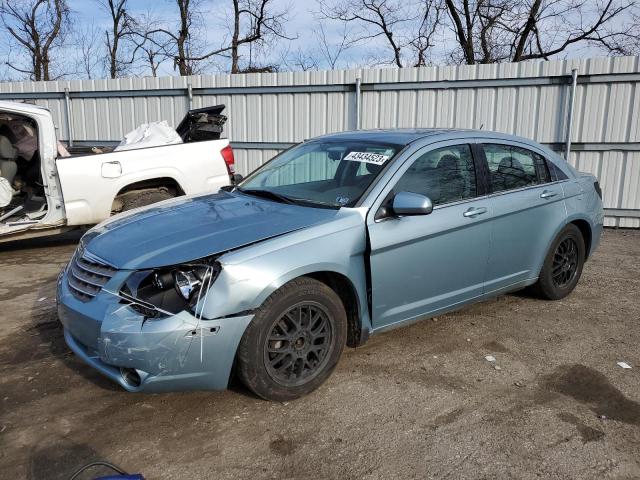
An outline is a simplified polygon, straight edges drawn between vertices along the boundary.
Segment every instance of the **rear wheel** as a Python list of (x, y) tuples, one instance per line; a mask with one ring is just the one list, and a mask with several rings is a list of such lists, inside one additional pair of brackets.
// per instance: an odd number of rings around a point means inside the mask
[(237, 363), (238, 375), (246, 386), (259, 396), (268, 400), (283, 401), (297, 398), (311, 392), (322, 384), (335, 368), (346, 341), (347, 327), (346, 313), (340, 299), (333, 290), (326, 285), (311, 278), (302, 277), (287, 284), (270, 296), (256, 312), (255, 316), (245, 332), (238, 348)]
[(560, 233), (553, 242), (545, 260), (537, 283), (532, 288), (533, 292), (542, 298), (556, 300), (563, 298), (573, 291), (579, 280), (581, 275), (585, 258), (585, 245), (583, 237), (579, 229), (574, 224), (568, 224)]
[(134, 194), (130, 194), (123, 202), (121, 211), (126, 211), (145, 206), (165, 200), (175, 197), (172, 193), (163, 189), (159, 189), (157, 190), (152, 190), (142, 191)]

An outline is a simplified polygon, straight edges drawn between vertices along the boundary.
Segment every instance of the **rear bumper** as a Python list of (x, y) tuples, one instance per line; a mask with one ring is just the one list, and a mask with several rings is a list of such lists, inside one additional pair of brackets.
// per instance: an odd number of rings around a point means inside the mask
[(137, 392), (156, 392), (190, 390), (223, 390), (227, 387), (237, 347), (243, 334), (253, 315), (199, 321), (187, 311), (162, 319), (148, 320), (126, 305), (120, 303), (118, 297), (106, 291), (101, 292), (89, 302), (82, 302), (74, 297), (68, 289), (64, 273), (58, 281), (58, 314), (64, 328), (65, 341), (71, 350), (84, 362), (128, 391)]

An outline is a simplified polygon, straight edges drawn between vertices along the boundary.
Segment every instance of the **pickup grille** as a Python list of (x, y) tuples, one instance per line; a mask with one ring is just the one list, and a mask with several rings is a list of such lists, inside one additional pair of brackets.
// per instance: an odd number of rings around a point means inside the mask
[(73, 295), (80, 300), (86, 302), (92, 299), (100, 292), (102, 288), (112, 277), (116, 271), (114, 268), (86, 255), (83, 251), (77, 251), (71, 261), (68, 270), (67, 277), (67, 281)]

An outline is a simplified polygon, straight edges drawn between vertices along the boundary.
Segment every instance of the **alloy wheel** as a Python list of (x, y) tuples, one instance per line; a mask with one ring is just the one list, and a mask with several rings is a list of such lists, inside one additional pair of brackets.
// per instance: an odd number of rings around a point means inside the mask
[(272, 378), (279, 383), (286, 386), (295, 386), (303, 384), (315, 377), (323, 368), (327, 360), (332, 341), (333, 332), (329, 315), (321, 304), (314, 302), (302, 302), (295, 305), (282, 314), (273, 324), (265, 342), (264, 351), (264, 360), (267, 371)]
[(557, 246), (554, 256), (552, 270), (552, 277), (554, 285), (560, 288), (568, 286), (573, 280), (577, 272), (578, 266), (578, 247), (576, 241), (572, 238), (566, 238)]

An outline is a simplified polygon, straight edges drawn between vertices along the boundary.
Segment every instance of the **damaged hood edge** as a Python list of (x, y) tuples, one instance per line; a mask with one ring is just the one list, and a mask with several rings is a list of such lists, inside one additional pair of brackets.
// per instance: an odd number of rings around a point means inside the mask
[(165, 202), (123, 217), (118, 217), (99, 225), (88, 232), (81, 241), (81, 248), (85, 248), (87, 252), (115, 268), (123, 270), (146, 269), (174, 265), (225, 253), (287, 234), (330, 220), (338, 214), (338, 210), (315, 208), (281, 203), (237, 193), (220, 192), (216, 194), (194, 197), (184, 197), (171, 202)]

